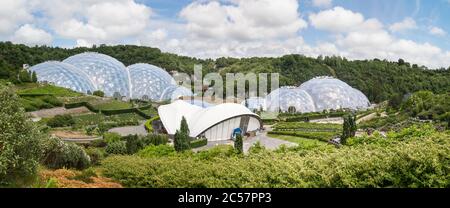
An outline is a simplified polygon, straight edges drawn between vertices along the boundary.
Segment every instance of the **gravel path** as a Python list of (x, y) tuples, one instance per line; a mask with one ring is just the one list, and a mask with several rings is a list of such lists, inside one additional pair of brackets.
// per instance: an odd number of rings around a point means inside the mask
[(57, 108), (46, 109), (30, 112), (28, 114), (35, 118), (49, 118), (53, 117), (57, 115), (73, 114), (77, 114), (90, 113), (90, 112), (86, 107), (82, 107), (70, 109), (67, 109), (63, 107), (55, 107)]
[(254, 144), (258, 142), (267, 149), (271, 150), (275, 150), (279, 148), (282, 144), (288, 147), (296, 146), (298, 144), (290, 142), (274, 138), (269, 137), (267, 136), (267, 132), (262, 132), (260, 133), (259, 133), (254, 137), (245, 140), (243, 144), (244, 148), (244, 152), (247, 153), (250, 147), (254, 145)]
[[(288, 147), (296, 146), (298, 144), (290, 142), (274, 138), (268, 137), (266, 132), (270, 131), (270, 126), (265, 126), (266, 130), (262, 132), (258, 132), (256, 136), (254, 137), (248, 138), (243, 141), (243, 145), (244, 153), (247, 153), (250, 147), (254, 145), (256, 142), (260, 142), (261, 145), (270, 150), (274, 150), (278, 148), (282, 145), (286, 145)], [(207, 142), (209, 143), (205, 146), (198, 148), (194, 149), (194, 151), (197, 151), (210, 149), (218, 145), (234, 145), (234, 142), (231, 140), (228, 140), (224, 141), (215, 141)]]
[(122, 136), (135, 135), (135, 134), (139, 135), (144, 136), (148, 135), (148, 133), (145, 128), (143, 124), (142, 125), (136, 126), (131, 126), (119, 127), (111, 129), (107, 132), (110, 132), (117, 133)]

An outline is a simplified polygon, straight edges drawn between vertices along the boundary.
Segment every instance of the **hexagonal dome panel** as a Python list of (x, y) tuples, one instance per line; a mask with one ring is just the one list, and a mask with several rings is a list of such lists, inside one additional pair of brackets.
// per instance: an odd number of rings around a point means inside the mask
[(306, 91), (310, 95), (314, 101), (317, 111), (321, 111), (329, 109), (344, 109), (344, 108), (357, 110), (358, 109), (366, 109), (370, 104), (370, 103), (366, 96), (358, 90), (353, 88), (344, 82), (340, 80), (334, 78), (328, 77), (319, 77), (310, 80), (300, 85), (299, 89)]
[(73, 90), (79, 92), (87, 93), (88, 91), (93, 92), (95, 88), (93, 84), (90, 80), (88, 75), (79, 70), (75, 67), (71, 65), (55, 61), (49, 61), (33, 66), (28, 70), (36, 72), (37, 77), (39, 81), (46, 81), (62, 87), (68, 88)]
[(128, 72), (126, 68), (122, 63), (115, 59), (109, 56), (102, 54), (90, 52), (84, 53), (72, 56), (64, 60), (63, 63), (71, 64), (89, 76), (97, 90), (101, 90), (108, 96), (113, 96), (115, 92), (121, 93), (119, 95), (130, 97), (130, 83)]
[(268, 111), (275, 112), (281, 111), (284, 112), (288, 112), (290, 107), (296, 112), (303, 112), (301, 113), (310, 112), (315, 112), (316, 110), (312, 97), (306, 92), (295, 87), (282, 87), (275, 90), (270, 93), (266, 98), (266, 103), (268, 107)]
[(160, 98), (164, 90), (171, 86), (175, 84), (175, 80), (171, 77), (169, 73), (162, 69), (153, 65), (147, 64), (135, 64), (128, 67), (130, 77), (132, 98), (138, 99), (147, 98), (153, 101), (158, 101)]

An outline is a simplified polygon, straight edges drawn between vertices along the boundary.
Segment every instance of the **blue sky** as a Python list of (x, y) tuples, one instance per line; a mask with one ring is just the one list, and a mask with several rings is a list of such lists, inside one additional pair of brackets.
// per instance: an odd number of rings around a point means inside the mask
[(262, 56), (280, 56), (285, 54), (296, 53), (314, 57), (320, 55), (338, 55), (353, 59), (367, 59), (376, 58), (394, 60), (403, 58), (410, 62), (434, 68), (450, 67), (450, 0), (282, 0), (221, 0), (217, 1), (207, 0), (192, 1), (180, 0), (86, 0), (79, 1), (58, 0), (3, 0), (0, 4), (0, 40), (31, 45), (48, 45), (64, 47), (91, 46), (95, 44), (130, 44), (157, 47), (164, 51), (203, 58), (227, 56), (239, 57)]

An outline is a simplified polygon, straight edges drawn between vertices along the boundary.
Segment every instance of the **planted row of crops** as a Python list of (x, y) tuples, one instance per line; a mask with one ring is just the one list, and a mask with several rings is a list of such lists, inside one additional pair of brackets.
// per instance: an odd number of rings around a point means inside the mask
[(275, 124), (270, 134), (281, 135), (292, 136), (310, 139), (314, 139), (322, 141), (327, 141), (340, 134), (342, 130), (342, 125), (338, 124), (322, 124), (318, 123), (300, 122), (280, 122)]

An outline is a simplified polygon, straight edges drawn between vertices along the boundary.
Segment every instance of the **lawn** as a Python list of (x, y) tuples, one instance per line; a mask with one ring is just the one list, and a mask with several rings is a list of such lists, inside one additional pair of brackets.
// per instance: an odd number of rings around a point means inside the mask
[(324, 147), (333, 147), (331, 146), (330, 146), (326, 143), (318, 140), (292, 136), (283, 135), (269, 134), (268, 135), (268, 136), (274, 138), (283, 140), (291, 142), (298, 144), (301, 148), (308, 149), (312, 149)]
[(342, 125), (338, 124), (323, 124), (319, 123), (299, 122), (279, 122), (273, 126), (273, 131), (269, 132), (271, 135), (288, 136), (299, 138), (303, 138), (316, 140), (324, 142), (328, 141), (334, 137), (341, 134), (342, 130)]
[(97, 125), (103, 122), (116, 122), (127, 123), (128, 121), (137, 122), (145, 119), (134, 113), (126, 113), (128, 114), (123, 114), (110, 116), (106, 116), (102, 114), (87, 114), (75, 116), (73, 117), (75, 121), (75, 128), (80, 129), (90, 125)]
[(110, 100), (110, 101), (102, 103), (97, 104), (93, 104), (95, 108), (99, 109), (100, 110), (115, 110), (124, 109), (128, 109), (133, 107), (131, 103), (127, 102), (120, 101), (116, 100)]
[(58, 97), (77, 97), (82, 95), (82, 94), (69, 89), (50, 85), (49, 85), (27, 84), (27, 85), (20, 86), (19, 85), (17, 94), (49, 94)]

